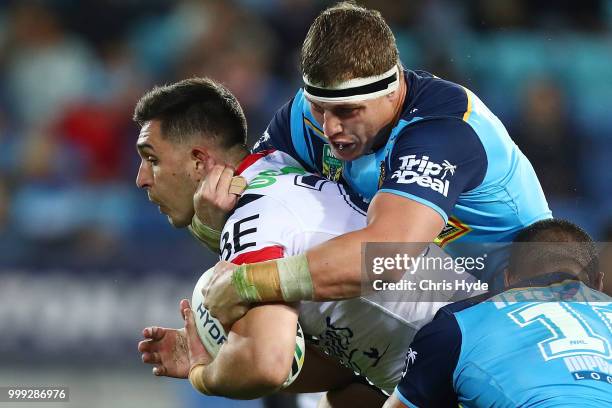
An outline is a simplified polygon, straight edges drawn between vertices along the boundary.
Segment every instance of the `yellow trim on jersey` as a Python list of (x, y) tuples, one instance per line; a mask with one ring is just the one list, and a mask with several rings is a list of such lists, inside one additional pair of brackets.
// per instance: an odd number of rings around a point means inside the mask
[(466, 111), (463, 116), (463, 121), (465, 121), (467, 122), (472, 112), (472, 107), (473, 109), (472, 102), (472, 98), (471, 93), (468, 89), (464, 88), (465, 91), (467, 96), (467, 106)]
[(304, 121), (314, 132), (325, 140), (327, 141), (327, 139), (323, 132), (316, 127), (309, 119), (304, 117)]

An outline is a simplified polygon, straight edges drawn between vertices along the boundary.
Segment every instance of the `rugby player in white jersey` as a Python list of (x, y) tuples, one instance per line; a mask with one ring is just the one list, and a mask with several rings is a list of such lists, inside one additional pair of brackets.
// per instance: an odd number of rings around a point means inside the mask
[[(133, 117), (142, 127), (136, 146), (141, 158), (136, 185), (146, 190), (149, 197), (177, 228), (188, 227), (200, 239), (210, 240), (210, 235), (194, 223), (194, 201), (203, 185), (214, 186), (215, 166), (230, 165), (248, 182), (248, 188), (235, 203), (217, 242), (221, 259), (237, 264), (269, 260), (297, 254), (341, 234), (364, 227), (366, 223), (365, 213), (342, 186), (304, 171), (294, 159), (282, 152), (268, 151), (249, 155), (245, 146), (246, 122), (238, 102), (226, 89), (210, 80), (193, 78), (149, 91), (138, 103)], [(204, 393), (235, 398), (256, 398), (279, 390), (291, 367), (295, 345), (295, 329), (298, 318), (308, 341), (335, 362), (330, 364), (329, 358), (309, 350), (304, 370), (288, 391), (309, 392), (333, 390), (328, 396), (328, 402), (346, 406), (351, 398), (363, 404), (369, 401), (375, 406), (381, 406), (385, 399), (354, 379), (354, 371), (386, 393), (390, 393), (401, 378), (405, 351), (419, 328), (431, 320), (438, 308), (446, 303), (436, 301), (432, 292), (423, 292), (403, 302), (389, 302), (375, 294), (344, 301), (265, 304), (254, 308), (232, 326), (227, 340), (213, 361), (194, 332), (156, 327), (146, 328), (139, 346), (143, 361), (154, 365), (153, 374), (190, 379), (195, 388)], [(194, 324), (189, 302), (182, 300), (181, 307), (188, 323)], [(429, 256), (442, 256), (441, 250), (433, 245), (428, 248)], [(338, 362), (350, 369), (344, 371)]]

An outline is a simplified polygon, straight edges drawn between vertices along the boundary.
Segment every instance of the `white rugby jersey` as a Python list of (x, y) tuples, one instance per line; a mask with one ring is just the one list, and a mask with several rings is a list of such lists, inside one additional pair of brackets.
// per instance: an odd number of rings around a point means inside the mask
[[(337, 236), (366, 226), (366, 210), (356, 197), (351, 197), (341, 185), (307, 172), (287, 154), (272, 150), (249, 155), (236, 171), (247, 179), (248, 186), (223, 228), (220, 248), (220, 258), (238, 264), (258, 262), (302, 253), (312, 247)], [(327, 302), (300, 302), (299, 319), (307, 341), (363, 376), (386, 393), (391, 393), (401, 378), (406, 352), (418, 329), (433, 319), (436, 311), (446, 303), (431, 301), (424, 292), (420, 302), (383, 302), (377, 294), (348, 300)], [(428, 253), (442, 254), (442, 250), (432, 244)]]

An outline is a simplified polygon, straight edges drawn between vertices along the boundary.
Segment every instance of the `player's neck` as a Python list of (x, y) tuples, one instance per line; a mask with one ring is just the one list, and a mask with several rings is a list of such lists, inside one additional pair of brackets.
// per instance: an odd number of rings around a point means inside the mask
[(237, 168), (244, 159), (249, 155), (249, 151), (243, 146), (235, 146), (223, 152), (223, 161), (228, 165)]

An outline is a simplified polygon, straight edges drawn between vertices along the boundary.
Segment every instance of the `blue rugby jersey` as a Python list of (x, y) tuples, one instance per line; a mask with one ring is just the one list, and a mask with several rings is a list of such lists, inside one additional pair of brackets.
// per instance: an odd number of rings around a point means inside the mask
[(587, 287), (569, 275), (556, 273), (539, 278), (534, 284), (544, 286), (511, 289), (481, 303), (470, 300), (450, 305), (440, 310), (434, 320), (420, 330), (409, 349), (406, 360), (407, 368), (394, 393), (408, 407), (506, 407), (612, 407), (612, 298)]
[[(294, 98), (277, 112), (265, 133), (255, 146), (254, 151), (274, 148), (284, 151), (296, 159), (309, 171), (318, 173), (331, 180), (344, 182), (368, 201), (379, 191), (395, 194), (417, 201), (434, 209), (448, 223), (436, 241), (451, 255), (479, 256), (458, 244), (468, 242), (510, 242), (519, 230), (539, 220), (552, 217), (536, 175), (529, 161), (511, 139), (503, 125), (472, 92), (461, 86), (421, 71), (404, 71), (404, 76), (407, 83), (407, 93), (400, 120), (392, 130), (386, 145), (372, 153), (350, 162), (343, 162), (334, 157), (319, 125), (311, 114), (310, 107), (301, 89)], [(487, 268), (479, 278), (492, 282), (494, 272), (501, 270), (505, 259), (504, 251), (493, 249), (498, 255), (489, 257)]]

